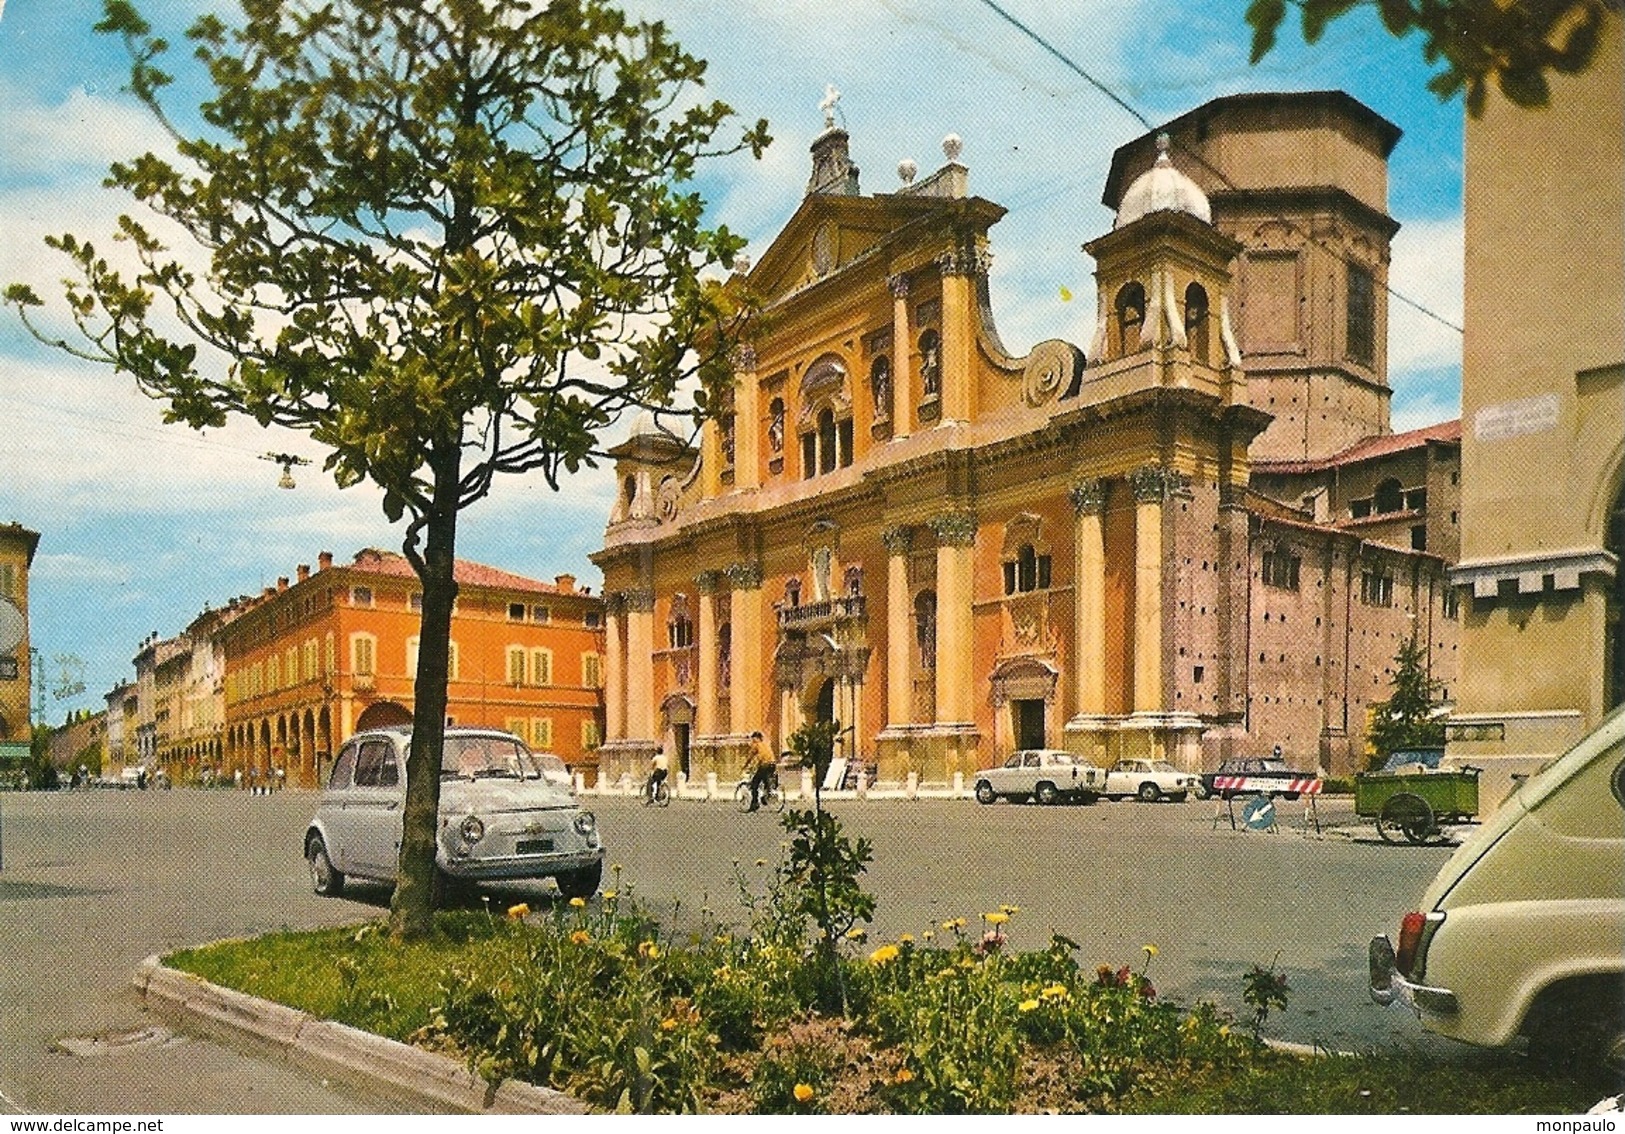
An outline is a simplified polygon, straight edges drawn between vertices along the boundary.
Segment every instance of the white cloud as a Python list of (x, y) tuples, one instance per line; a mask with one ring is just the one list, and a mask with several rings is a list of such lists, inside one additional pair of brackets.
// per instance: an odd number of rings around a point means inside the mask
[[(1461, 217), (1405, 223), (1393, 240), (1389, 279), (1390, 287), (1458, 327), (1462, 323), (1464, 235)], [(1389, 301), (1389, 370), (1393, 374), (1461, 364), (1462, 333), (1391, 295)]]
[(172, 140), (146, 109), (128, 94), (109, 98), (77, 88), (57, 103), (44, 103), (13, 81), (0, 81), (0, 102), (7, 123), (8, 141), (0, 155), (0, 177), (61, 179), (65, 176), (90, 172), (101, 175), (113, 162), (127, 160), (147, 152), (173, 152)]

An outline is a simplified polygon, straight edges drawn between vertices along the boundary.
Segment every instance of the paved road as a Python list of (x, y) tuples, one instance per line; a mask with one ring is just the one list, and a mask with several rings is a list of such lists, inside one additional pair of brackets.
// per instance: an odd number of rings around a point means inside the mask
[[(0, 795), (0, 956), (0, 1102), (40, 1112), (363, 1112), (401, 1109), (388, 1098), (325, 1084), (278, 1062), (155, 1030), (129, 987), (129, 972), (146, 955), (204, 941), (283, 928), (339, 924), (380, 916), (380, 892), (332, 901), (311, 895), (297, 848), (315, 796), (293, 792), (273, 797), (178, 790)], [(1211, 997), (1239, 1010), (1240, 976), (1251, 963), (1278, 958), (1293, 987), (1292, 1006), (1270, 1030), (1284, 1038), (1335, 1045), (1399, 1042), (1459, 1056), (1464, 1049), (1421, 1036), (1411, 1019), (1367, 1004), (1363, 992), (1366, 941), (1374, 929), (1392, 927), (1448, 852), (1284, 831), (1267, 835), (1214, 828), (1212, 804), (1101, 804), (1090, 807), (1041, 808), (942, 801), (835, 803), (842, 820), (876, 844), (868, 885), (880, 895), (877, 939), (1013, 903), (1023, 910), (1009, 928), (1018, 947), (1042, 946), (1055, 931), (1081, 942), (1085, 963), (1140, 963), (1146, 942), (1159, 946), (1150, 974), (1166, 995)], [(621, 878), (656, 908), (695, 911), (707, 903), (725, 918), (738, 916), (734, 864), (760, 882), (784, 835), (771, 817), (681, 801), (662, 811), (619, 799), (592, 799)], [(1322, 822), (1354, 821), (1324, 806)]]

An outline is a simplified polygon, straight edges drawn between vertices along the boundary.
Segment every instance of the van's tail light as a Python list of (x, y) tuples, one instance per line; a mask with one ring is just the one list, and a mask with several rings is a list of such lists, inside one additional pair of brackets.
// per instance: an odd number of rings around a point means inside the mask
[(1400, 972), (1409, 977), (1412, 973), (1426, 922), (1424, 913), (1413, 911), (1403, 915), (1396, 952), (1396, 965)]

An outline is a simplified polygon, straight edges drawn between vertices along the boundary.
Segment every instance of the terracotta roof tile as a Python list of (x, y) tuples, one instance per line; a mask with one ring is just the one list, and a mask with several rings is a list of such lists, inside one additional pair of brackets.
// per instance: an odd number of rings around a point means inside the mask
[[(462, 585), (550, 594), (580, 594), (580, 590), (564, 592), (556, 584), (533, 579), (465, 559), (456, 559), (454, 567), (454, 579)], [(356, 554), (354, 562), (346, 566), (355, 571), (401, 578), (417, 578), (409, 561), (402, 554), (373, 548), (366, 548)]]
[(1425, 446), (1430, 443), (1459, 444), (1462, 434), (1460, 418), (1400, 433), (1369, 436), (1331, 457), (1304, 461), (1254, 461), (1252, 468), (1257, 473), (1284, 475), (1310, 473), (1366, 461)]

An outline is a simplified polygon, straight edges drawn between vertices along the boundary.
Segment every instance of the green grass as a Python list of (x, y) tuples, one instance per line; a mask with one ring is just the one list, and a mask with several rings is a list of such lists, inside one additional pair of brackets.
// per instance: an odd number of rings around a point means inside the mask
[[(810, 1106), (872, 1111), (945, 1109), (1090, 1110), (1135, 1113), (1571, 1113), (1583, 1111), (1602, 1093), (1594, 1086), (1543, 1077), (1517, 1059), (1437, 1063), (1416, 1053), (1393, 1051), (1305, 1058), (1253, 1046), (1243, 1027), (1203, 1009), (1190, 1013), (1138, 995), (1073, 964), (1066, 950), (991, 958), (974, 957), (966, 941), (951, 949), (907, 949), (901, 959), (877, 967), (862, 946), (848, 960), (853, 1001), (848, 1022), (818, 1016), (810, 999), (782, 992), (791, 967), (727, 933), (700, 933), (681, 944), (634, 910), (596, 903), (590, 909), (553, 911), (519, 924), (471, 910), (438, 915), (436, 939), (404, 946), (389, 939), (381, 923), (224, 942), (172, 954), (165, 963), (221, 985), (389, 1037), (464, 1053), (484, 1074), (514, 1074), (516, 1050), (537, 1063), (537, 1044), (549, 1051), (540, 1079), (608, 1109), (796, 1109), (785, 1097), (798, 1080), (816, 1077), (819, 1094)], [(1019, 1049), (1020, 1084), (1006, 1094), (927, 1094), (923, 1088), (962, 1041), (941, 1029), (978, 1012)], [(1065, 981), (1076, 1015), (1054, 1014), (1054, 1032), (1041, 1030), (1043, 1011), (1019, 1011), (1013, 1006), (1040, 984)], [(638, 1063), (651, 1053), (673, 1073), (696, 1078), (679, 1096), (640, 1093)], [(567, 1014), (525, 1008), (545, 988), (590, 1001)], [(599, 986), (528, 975), (549, 966), (597, 971)], [(1078, 1069), (1085, 1065), (1115, 1069), (1084, 1090)], [(533, 1028), (515, 1048), (511, 1033), (491, 1047), (494, 1028), (508, 1034), (526, 1026)], [(944, 964), (971, 965), (945, 986)], [(818, 1042), (783, 1044), (812, 1026)], [(599, 1041), (610, 1034), (626, 1036), (621, 1047)], [(905, 1087), (896, 1080), (904, 1067), (914, 1069)], [(576, 1055), (569, 1045), (599, 1045)], [(656, 935), (661, 949), (643, 955)]]

